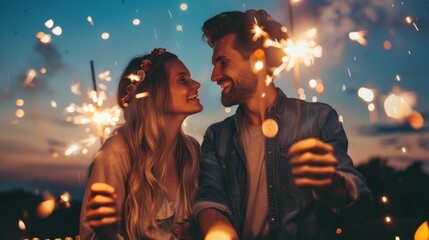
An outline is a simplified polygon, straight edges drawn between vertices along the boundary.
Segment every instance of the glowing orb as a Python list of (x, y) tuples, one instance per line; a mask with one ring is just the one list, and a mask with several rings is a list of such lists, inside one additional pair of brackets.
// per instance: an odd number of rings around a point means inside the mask
[(268, 138), (272, 138), (276, 136), (278, 132), (278, 125), (275, 120), (271, 119), (266, 119), (262, 124), (262, 131), (265, 137), (266, 136)]
[(391, 50), (392, 48), (392, 43), (390, 41), (386, 40), (383, 42), (383, 48), (386, 50)]
[(25, 231), (26, 230), (26, 226), (24, 222), (20, 219), (19, 218), (18, 223), (19, 228), (21, 231)]
[(315, 88), (317, 85), (317, 81), (315, 79), (311, 79), (310, 81), (309, 79), (309, 85), (311, 88)]
[(424, 125), (424, 121), (423, 117), (419, 112), (413, 111), (407, 118), (408, 123), (415, 129), (417, 130), (422, 128)]
[(21, 109), (17, 109), (15, 114), (17, 118), (23, 118), (25, 114), (24, 110)]
[(426, 220), (424, 223), (420, 225), (416, 231), (414, 236), (414, 240), (425, 240), (429, 239), (429, 228), (428, 223)]
[(257, 61), (254, 66), (254, 67), (256, 71), (260, 71), (264, 66), (263, 62), (261, 61)]
[(22, 99), (17, 99), (16, 101), (16, 105), (19, 106), (23, 106), (24, 104), (24, 100)]
[(45, 218), (52, 214), (55, 209), (56, 205), (55, 199), (48, 199), (46, 200), (41, 202), (38, 206), (36, 210), (37, 214), (40, 218)]

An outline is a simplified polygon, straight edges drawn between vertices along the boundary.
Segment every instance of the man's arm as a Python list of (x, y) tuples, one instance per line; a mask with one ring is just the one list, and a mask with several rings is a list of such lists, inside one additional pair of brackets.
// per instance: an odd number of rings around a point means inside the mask
[(229, 239), (231, 240), (238, 239), (238, 236), (229, 219), (216, 209), (209, 208), (201, 211), (197, 216), (203, 238), (207, 240), (223, 239), (225, 240)]
[(372, 196), (366, 185), (364, 177), (354, 168), (352, 160), (347, 153), (348, 141), (337, 114), (332, 108), (326, 115), (326, 120), (322, 127), (320, 139), (313, 138), (300, 141), (294, 144), (289, 150), (289, 155), (291, 158), (292, 174), (295, 178), (295, 182), (298, 186), (312, 189), (314, 197), (332, 209), (340, 209), (341, 213), (341, 218), (351, 222), (358, 222), (367, 217), (371, 208), (372, 200)]
[(194, 198), (192, 212), (194, 218), (199, 224), (203, 238), (209, 237), (213, 230), (225, 229), (227, 236), (232, 237), (227, 239), (233, 239), (237, 236), (230, 219), (232, 215), (230, 204), (230, 200), (225, 188), (225, 175), (219, 163), (214, 142), (215, 140), (213, 125), (207, 129), (201, 148), (200, 161), (199, 187)]

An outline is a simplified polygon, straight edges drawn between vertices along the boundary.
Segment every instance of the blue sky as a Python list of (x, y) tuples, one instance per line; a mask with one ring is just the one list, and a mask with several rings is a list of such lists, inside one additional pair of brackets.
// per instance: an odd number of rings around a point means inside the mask
[[(65, 121), (67, 115), (65, 109), (71, 102), (78, 104), (89, 101), (85, 91), (92, 89), (90, 60), (94, 61), (96, 74), (110, 70), (111, 82), (97, 78), (97, 83), (105, 85), (108, 98), (103, 107), (113, 107), (117, 81), (122, 69), (133, 56), (146, 53), (155, 47), (164, 47), (178, 55), (189, 68), (194, 78), (201, 82), (200, 98), (204, 107), (203, 112), (187, 119), (185, 131), (201, 141), (205, 129), (212, 123), (231, 115), (235, 109), (228, 113), (220, 103), (220, 89), (210, 81), (211, 65), (211, 50), (201, 39), (201, 27), (204, 20), (222, 11), (256, 9), (264, 9), (275, 19), (290, 28), (287, 2), (283, 0), (262, 1), (248, 0), (197, 0), (179, 1), (173, 0), (151, 1), (135, 0), (81, 1), (27, 0), (7, 1), (1, 0), (0, 5), (0, 102), (2, 113), (0, 120), (0, 190), (18, 187), (55, 192), (68, 191), (80, 197), (85, 181), (86, 169), (91, 161), (91, 157), (100, 146), (98, 142), (88, 147), (88, 154), (77, 153), (65, 157), (64, 152), (68, 146), (97, 133), (93, 125), (74, 125)], [(313, 67), (300, 66), (300, 85), (305, 91), (307, 101), (317, 100), (332, 105), (344, 119), (344, 124), (349, 140), (349, 152), (356, 165), (374, 156), (388, 157), (390, 164), (402, 169), (415, 160), (425, 160), (429, 172), (429, 137), (427, 120), (429, 111), (429, 69), (427, 63), (429, 31), (429, 0), (410, 1), (378, 0), (332, 0), (328, 1), (302, 0), (293, 4), (294, 37), (313, 27), (318, 29), (316, 40), (323, 49), (323, 57), (315, 59)], [(383, 100), (393, 91), (415, 95), (413, 109), (421, 114), (425, 120), (423, 128), (416, 130), (410, 127), (405, 120), (401, 121), (387, 117), (383, 107)], [(377, 122), (371, 122), (367, 104), (355, 94), (360, 87), (375, 89), (375, 101)], [(297, 87), (293, 82), (292, 72), (283, 72), (274, 82), (291, 97), (297, 97)], [(366, 31), (365, 38), (369, 44), (364, 46), (348, 38), (351, 31)], [(320, 95), (307, 85), (311, 78), (323, 80), (325, 91)], [(22, 85), (30, 68), (39, 73), (33, 82), (35, 87), (27, 88)], [(53, 35), (44, 22), (50, 19), (63, 30), (60, 36)], [(47, 45), (41, 44), (35, 35), (40, 31), (51, 34), (52, 42)], [(72, 93), (71, 86), (78, 84), (82, 95)], [(21, 118), (14, 116), (18, 109), (24, 110), (25, 115)], [(103, 32), (107, 32), (111, 35), (106, 41), (101, 38)], [(392, 46), (388, 51), (382, 46), (388, 40)], [(410, 16), (415, 25), (405, 22), (406, 16)], [(23, 106), (16, 106), (17, 99), (25, 100)], [(136, 18), (142, 22), (136, 26), (131, 23)], [(184, 11), (180, 9), (182, 2), (189, 7)], [(47, 74), (40, 74), (40, 68), (46, 68)], [(94, 26), (87, 21), (88, 16), (92, 17)], [(50, 101), (56, 101), (57, 107), (52, 107)], [(52, 157), (54, 152), (58, 152), (58, 157)], [(177, 30), (178, 25), (182, 26), (182, 31)]]

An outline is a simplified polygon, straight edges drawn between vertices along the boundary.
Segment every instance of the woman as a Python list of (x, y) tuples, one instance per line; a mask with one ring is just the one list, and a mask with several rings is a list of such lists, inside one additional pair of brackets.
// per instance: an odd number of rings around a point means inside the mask
[(89, 172), (89, 178), (82, 207), (80, 230), (81, 239), (175, 239), (191, 237), (190, 226), (191, 201), (198, 184), (198, 164), (199, 146), (196, 140), (184, 134), (181, 126), (186, 117), (202, 110), (198, 95), (200, 84), (192, 79), (186, 66), (174, 55), (158, 47), (146, 56), (133, 58), (122, 73), (118, 88), (117, 100), (124, 113), (125, 123), (116, 130), (114, 135), (106, 141), (96, 155)]

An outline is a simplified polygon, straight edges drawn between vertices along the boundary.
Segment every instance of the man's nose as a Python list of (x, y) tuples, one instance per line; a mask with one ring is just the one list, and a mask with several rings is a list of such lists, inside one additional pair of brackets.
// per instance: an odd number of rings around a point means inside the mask
[(221, 79), (222, 75), (221, 72), (218, 67), (215, 66), (213, 69), (211, 77), (211, 81), (216, 82)]

